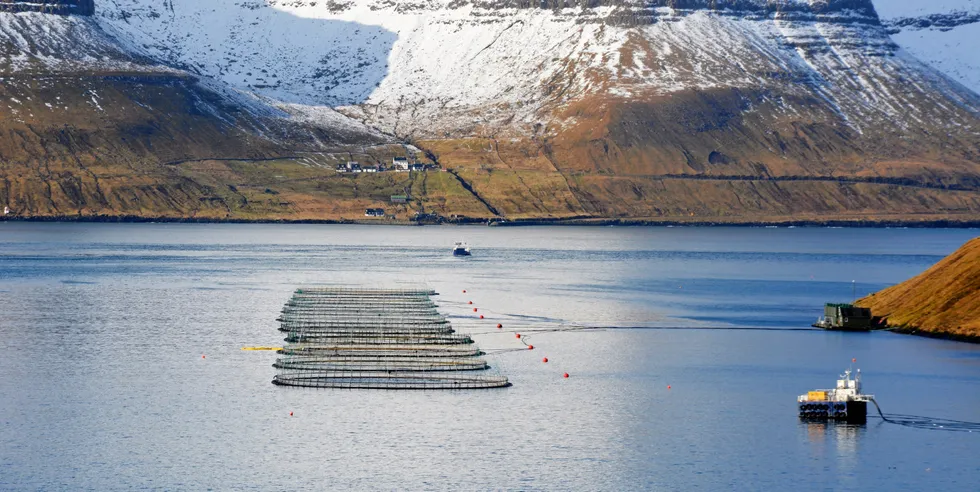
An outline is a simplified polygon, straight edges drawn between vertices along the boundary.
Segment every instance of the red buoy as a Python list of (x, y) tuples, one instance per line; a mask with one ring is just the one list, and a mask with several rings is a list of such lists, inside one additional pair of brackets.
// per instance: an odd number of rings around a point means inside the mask
[(852, 358), (852, 363), (855, 363), (856, 362), (856, 358)]
[(476, 312), (478, 311), (478, 308), (473, 308), (473, 311)]
[(534, 348), (534, 346), (532, 345), (528, 345), (528, 349), (530, 350), (533, 350)]
[(464, 289), (464, 290), (461, 291), (464, 293), (468, 292)]
[(671, 385), (668, 385), (667, 388), (669, 391), (671, 389)]
[(497, 327), (498, 329), (502, 328), (502, 324), (499, 324), (498, 322)]
[(207, 357), (204, 355), (202, 355), (202, 359), (205, 359)]
[(484, 315), (480, 315), (479, 317), (480, 319), (484, 319)]
[(291, 411), (289, 415), (292, 416), (293, 416), (293, 412)]
[(474, 303), (471, 301), (470, 301), (467, 303), (471, 305)]
[(543, 363), (547, 363), (548, 362), (548, 358), (546, 357), (545, 356), (542, 360)]
[(516, 334), (516, 338), (519, 339), (521, 338), (521, 336), (518, 332), (518, 334)]
[(563, 377), (565, 378), (569, 378), (569, 374), (567, 373), (568, 372), (564, 373)]

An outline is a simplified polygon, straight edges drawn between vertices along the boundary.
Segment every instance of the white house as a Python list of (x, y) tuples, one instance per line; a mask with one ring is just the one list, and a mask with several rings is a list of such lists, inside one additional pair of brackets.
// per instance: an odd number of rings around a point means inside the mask
[(405, 157), (394, 157), (392, 160), (392, 168), (397, 171), (405, 171), (409, 170), (409, 160)]

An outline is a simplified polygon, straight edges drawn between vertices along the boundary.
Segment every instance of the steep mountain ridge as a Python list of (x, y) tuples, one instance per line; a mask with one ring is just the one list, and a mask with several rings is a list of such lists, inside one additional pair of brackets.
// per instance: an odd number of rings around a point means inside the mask
[(63, 15), (81, 15), (85, 16), (92, 15), (95, 10), (95, 0), (0, 0), (0, 12), (36, 12)]
[(895, 42), (914, 56), (934, 67), (975, 92), (980, 92), (980, 59), (976, 55), (975, 45), (980, 36), (980, 0), (938, 0), (926, 2), (918, 0), (883, 0), (876, 3), (877, 9)]
[[(820, 97), (847, 124), (859, 130), (876, 122), (963, 126), (976, 120), (978, 96), (941, 80), (939, 75), (897, 51), (869, 0), (806, 1), (708, 0), (638, 2), (617, 0), (595, 1), (583, 5), (507, 1), (473, 2), (456, 1), (400, 2), (373, 0), (328, 3), (302, 0), (251, 2), (220, 0), (208, 3), (173, 0), (160, 4), (143, 0), (109, 0), (99, 14), (102, 23), (134, 40), (148, 40), (140, 46), (171, 63), (222, 80), (237, 88), (299, 105), (337, 107), (385, 131), (411, 138), (482, 133), (530, 135), (534, 128), (556, 124), (556, 109), (590, 94), (628, 98), (721, 88), (774, 89), (791, 94)], [(958, 107), (950, 114), (926, 114), (949, 100)], [(911, 118), (896, 118), (904, 111), (912, 111)]]
[(363, 126), (337, 118), (331, 127), (323, 117), (317, 126), (285, 120), (286, 113), (246, 94), (238, 93), (189, 73), (163, 65), (137, 51), (128, 50), (104, 32), (91, 17), (54, 15), (44, 12), (0, 13), (0, 108), (0, 201), (20, 215), (36, 216), (119, 215), (228, 217), (229, 209), (223, 191), (185, 177), (173, 163), (211, 159), (267, 159), (294, 154), (298, 150), (323, 152), (352, 143), (383, 144), (388, 140)]

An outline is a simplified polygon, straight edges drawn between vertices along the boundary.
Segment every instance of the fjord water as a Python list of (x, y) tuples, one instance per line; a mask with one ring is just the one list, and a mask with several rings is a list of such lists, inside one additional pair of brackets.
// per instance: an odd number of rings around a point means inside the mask
[[(284, 490), (364, 489), (974, 490), (980, 476), (980, 434), (902, 427), (871, 418), (866, 426), (806, 424), (797, 420), (795, 398), (805, 390), (830, 386), (853, 357), (886, 412), (980, 421), (980, 346), (885, 333), (849, 334), (808, 330), (826, 301), (845, 301), (914, 276), (978, 233), (971, 230), (691, 228), (488, 228), (291, 225), (96, 224), (0, 223), (0, 489), (215, 489)], [(385, 286), (428, 285), (439, 291), (440, 309), (489, 352), (493, 370), (508, 376), (514, 385), (502, 390), (450, 392), (311, 390), (272, 386), (274, 353), (241, 351), (242, 346), (280, 345), (275, 318), (295, 286), (312, 284)], [(451, 258), (448, 250), (457, 239), (467, 239), (475, 254), (469, 258)], [(514, 331), (522, 331), (536, 349), (519, 351)], [(487, 318), (479, 321), (468, 300)]]

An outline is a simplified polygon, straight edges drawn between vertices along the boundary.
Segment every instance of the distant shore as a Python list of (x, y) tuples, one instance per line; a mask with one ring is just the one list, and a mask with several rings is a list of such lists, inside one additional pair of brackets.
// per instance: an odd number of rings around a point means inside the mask
[(902, 220), (898, 219), (878, 220), (863, 219), (795, 220), (701, 220), (610, 218), (576, 217), (566, 218), (508, 219), (465, 218), (456, 220), (433, 221), (350, 219), (271, 219), (166, 217), (84, 215), (71, 216), (10, 216), (0, 217), (0, 222), (19, 222), (144, 223), (282, 224), (328, 224), (411, 226), (432, 225), (473, 225), (501, 227), (534, 226), (585, 226), (672, 227), (827, 227), (864, 228), (980, 228), (980, 220)]

